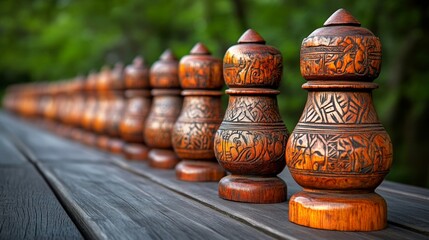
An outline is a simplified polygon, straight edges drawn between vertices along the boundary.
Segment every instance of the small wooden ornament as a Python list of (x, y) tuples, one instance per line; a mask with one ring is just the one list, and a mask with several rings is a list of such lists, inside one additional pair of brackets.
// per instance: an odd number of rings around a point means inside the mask
[(285, 182), (276, 176), (285, 168), (284, 152), (288, 134), (279, 112), (276, 95), (279, 94), (278, 88), (282, 74), (282, 54), (273, 47), (265, 45), (265, 40), (256, 32), (250, 29), (243, 34), (236, 45), (229, 48), (225, 55), (223, 63), (223, 72), (225, 81), (229, 88), (226, 93), (230, 95), (227, 109), (223, 120), (215, 137), (214, 147), (216, 158), (224, 169), (232, 174), (223, 178), (219, 181), (219, 196), (227, 200), (254, 203), (275, 203), (285, 201), (287, 189)]
[(392, 163), (392, 145), (389, 137), (379, 120), (372, 101), (372, 90), (379, 86), (372, 82), (380, 73), (382, 52), (380, 40), (369, 30), (361, 27), (359, 22), (346, 10), (340, 8), (325, 23), (323, 27), (316, 30), (303, 40), (301, 48), (301, 73), (307, 81), (302, 87), (308, 91), (308, 98), (302, 115), (287, 144), (286, 157), (287, 166), (296, 182), (302, 186), (304, 190), (292, 196), (289, 203), (289, 220), (294, 223), (314, 228), (344, 231), (370, 231), (384, 229), (387, 224), (387, 208), (385, 200), (373, 191), (382, 182)]
[(93, 122), (96, 116), (97, 111), (98, 103), (96, 95), (97, 94), (96, 87), (98, 76), (97, 72), (91, 72), (88, 76), (84, 87), (85, 91), (85, 107), (82, 116), (81, 121), (81, 125), (85, 130), (82, 137), (82, 142), (88, 145), (92, 146), (96, 146), (96, 139), (97, 141), (96, 134), (92, 133), (93, 127)]
[(223, 118), (221, 99), (222, 92), (219, 90), (223, 87), (222, 66), (222, 61), (211, 56), (207, 48), (202, 43), (197, 43), (188, 55), (182, 58), (179, 65), (179, 72), (180, 82), (183, 89), (182, 94), (184, 101), (181, 113), (175, 124), (172, 135), (173, 147), (176, 153), (182, 160), (176, 167), (176, 175), (178, 179), (186, 181), (218, 181), (225, 175), (225, 171), (217, 162), (215, 157), (213, 148), (214, 136)]
[(109, 110), (112, 105), (112, 99), (113, 97), (111, 91), (109, 91), (109, 83), (111, 76), (111, 70), (108, 66), (104, 66), (100, 72), (95, 80), (96, 95), (94, 109), (94, 116), (92, 120), (92, 126), (90, 130), (92, 129), (97, 136), (96, 145), (101, 149), (107, 151), (109, 148), (109, 140), (110, 138), (107, 134), (107, 123), (109, 116)]
[(85, 78), (82, 76), (78, 76), (74, 81), (74, 92), (72, 98), (73, 98), (69, 116), (69, 122), (73, 127), (73, 129), (70, 135), (71, 138), (76, 141), (80, 141), (82, 137), (82, 130), (80, 126), (81, 118), (82, 117), (82, 113), (84, 110), (84, 96)]
[(109, 90), (111, 99), (107, 115), (107, 120), (106, 125), (107, 131), (106, 131), (109, 137), (108, 150), (113, 153), (122, 154), (124, 147), (125, 143), (120, 137), (120, 124), (125, 111), (126, 103), (124, 93), (124, 69), (123, 64), (117, 63), (113, 69), (109, 77), (109, 84), (110, 88)]
[(122, 139), (126, 141), (124, 148), (124, 154), (127, 159), (140, 160), (146, 160), (148, 157), (149, 148), (145, 144), (143, 134), (145, 125), (145, 121), (149, 113), (151, 102), (151, 97), (149, 89), (149, 69), (145, 66), (143, 58), (137, 56), (134, 60), (132, 65), (128, 66), (125, 70), (125, 87), (126, 89), (125, 94), (127, 101), (124, 116), (121, 121), (120, 128), (120, 134)]
[(159, 61), (155, 62), (151, 68), (150, 73), (150, 84), (153, 89), (151, 92), (153, 99), (151, 109), (148, 117), (146, 121), (146, 126), (144, 130), (144, 138), (146, 143), (151, 149), (148, 156), (149, 165), (155, 168), (173, 169), (180, 160), (172, 149), (172, 142), (171, 138), (173, 127), (180, 113), (182, 106), (182, 100), (180, 86), (178, 76), (178, 62), (176, 58), (170, 50), (166, 50), (161, 56)]

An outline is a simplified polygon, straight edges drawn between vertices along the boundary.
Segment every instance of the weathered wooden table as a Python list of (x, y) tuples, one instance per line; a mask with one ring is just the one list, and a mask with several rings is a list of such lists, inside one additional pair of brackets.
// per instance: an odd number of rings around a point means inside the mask
[[(226, 201), (217, 197), (217, 183), (191, 183), (176, 180), (174, 171), (150, 169), (144, 162), (131, 162), (115, 156), (92, 149), (36, 128), (20, 119), (0, 111), (0, 239), (78, 239), (82, 238), (101, 239), (297, 239), (429, 239), (429, 190), (385, 181), (377, 190), (388, 202), (388, 229), (375, 232), (341, 232), (312, 229), (296, 225), (288, 221), (288, 204), (248, 204)], [(281, 175), (287, 183), (289, 196), (300, 189), (290, 176), (287, 169)]]

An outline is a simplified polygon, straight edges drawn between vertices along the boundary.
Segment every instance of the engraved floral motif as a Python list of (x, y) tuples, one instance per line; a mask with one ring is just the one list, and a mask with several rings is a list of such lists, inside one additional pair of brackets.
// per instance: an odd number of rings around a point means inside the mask
[(144, 137), (145, 141), (148, 146), (158, 148), (168, 148), (172, 147), (171, 138), (171, 133), (175, 122), (181, 111), (182, 100), (180, 96), (156, 96), (153, 100), (152, 108), (150, 113), (147, 119), (145, 124)]
[(220, 61), (214, 61), (211, 59), (204, 61), (200, 59), (199, 61), (188, 61), (185, 63), (182, 62), (180, 65), (179, 77), (180, 77), (183, 88), (199, 88), (203, 89), (212, 88), (221, 88), (223, 84), (222, 71), (222, 65)]
[(220, 96), (202, 96), (186, 96), (184, 100), (183, 109), (174, 127), (172, 137), (173, 147), (180, 158), (185, 159), (196, 159), (200, 160), (205, 159), (214, 159), (213, 144), (215, 134), (222, 120), (221, 101)]
[(371, 93), (365, 92), (309, 92), (306, 106), (301, 117), (300, 122), (323, 123), (347, 124), (352, 123), (356, 124), (359, 123), (375, 123), (379, 122), (377, 115), (372, 102)]
[(307, 79), (316, 79), (321, 77), (332, 78), (345, 75), (358, 77), (365, 76), (370, 79), (376, 78), (379, 74), (381, 67), (381, 44), (378, 38), (373, 36), (339, 36), (335, 37), (327, 36), (317, 36), (304, 39), (301, 50), (301, 60), (300, 65), (302, 75)]
[(214, 135), (216, 131), (220, 124), (198, 123), (188, 123), (178, 122), (175, 126), (173, 133), (173, 137), (172, 141), (174, 142), (174, 147), (178, 149), (182, 149), (191, 150), (195, 149), (202, 150), (208, 150), (212, 151), (213, 147), (213, 143)]
[(223, 64), (225, 81), (229, 86), (255, 87), (260, 86), (268, 86), (276, 88), (278, 87), (282, 73), (282, 56), (278, 51), (267, 48), (267, 51), (261, 52), (257, 52), (247, 51), (236, 55), (233, 53), (227, 52), (224, 59), (224, 66)]
[(151, 147), (162, 148), (168, 148), (172, 147), (171, 140), (171, 133), (174, 125), (175, 119), (153, 118), (148, 119), (146, 122), (145, 133), (144, 131), (145, 137), (144, 135), (146, 144)]
[(217, 132), (215, 139), (215, 154), (217, 159), (221, 162), (238, 162), (241, 164), (253, 164), (274, 162), (279, 161), (283, 161), (285, 147), (288, 136), (286, 129), (282, 130), (235, 130), (226, 130), (221, 127)]
[(387, 171), (390, 168), (392, 160), (392, 145), (389, 137), (385, 131), (379, 131), (375, 130), (361, 131), (358, 133), (340, 133), (333, 131), (330, 133), (314, 133), (297, 129), (291, 136), (288, 143), (286, 154), (287, 163), (289, 168), (302, 169), (314, 172), (322, 172), (326, 173), (335, 172), (362, 174)]

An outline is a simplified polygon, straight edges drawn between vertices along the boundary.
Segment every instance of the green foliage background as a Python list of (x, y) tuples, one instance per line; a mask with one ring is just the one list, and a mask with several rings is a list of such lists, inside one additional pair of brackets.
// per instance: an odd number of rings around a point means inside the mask
[(351, 12), (363, 25), (380, 37), (383, 45), (383, 67), (381, 75), (376, 81), (381, 87), (374, 92), (374, 99), (379, 116), (392, 138), (394, 145), (394, 164), (388, 178), (396, 181), (429, 187), (429, 158), (426, 151), (429, 146), (427, 126), (429, 119), (429, 66), (427, 62), (429, 35), (429, 1), (405, 0), (365, 1), (273, 0), (179, 0), (175, 1), (161, 0), (105, 0), (101, 1), (81, 0), (5, 0), (0, 2), (0, 89), (12, 83), (34, 81), (52, 81), (70, 78), (80, 74), (86, 74), (92, 69), (98, 70), (105, 64), (111, 65), (119, 61), (128, 64), (137, 55), (143, 55), (148, 63), (153, 63), (166, 48), (171, 48), (179, 57), (187, 54), (194, 44), (199, 41), (205, 43), (214, 55), (221, 58), (228, 47), (235, 44), (240, 35), (248, 28), (253, 28), (265, 38), (268, 44), (279, 48), (284, 57), (284, 76), (279, 97), (281, 112), (290, 132), (297, 122), (306, 100), (306, 92), (300, 88), (304, 81), (299, 72), (299, 52), (301, 41), (315, 29), (322, 26), (325, 20), (338, 8), (344, 8)]

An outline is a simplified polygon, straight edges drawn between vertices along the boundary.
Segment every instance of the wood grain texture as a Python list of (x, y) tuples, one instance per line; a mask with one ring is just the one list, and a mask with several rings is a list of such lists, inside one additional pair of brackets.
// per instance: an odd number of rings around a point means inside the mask
[(69, 210), (83, 229), (86, 235), (92, 238), (103, 239), (107, 238), (120, 239), (199, 239), (209, 236), (214, 239), (247, 239), (251, 238), (262, 239), (267, 239), (271, 237), (249, 226), (234, 220), (201, 204), (159, 186), (159, 185), (125, 171), (115, 166), (94, 164), (74, 164), (54, 165), (42, 164), (40, 167)]
[(2, 131), (2, 129), (0, 129), (0, 167), (11, 165), (19, 165), (26, 164), (30, 163), (28, 161), (19, 151), (13, 144), (10, 139), (7, 139), (7, 137)]
[(21, 147), (28, 148), (28, 149), (34, 157), (34, 160), (50, 162), (63, 162), (67, 161), (80, 162), (91, 162), (104, 161), (108, 159), (108, 155), (91, 148), (84, 148), (81, 144), (65, 139), (29, 125), (25, 122), (2, 112), (0, 115), (0, 125), (8, 127), (3, 129), (10, 135), (17, 137), (22, 144)]
[[(402, 214), (415, 215), (419, 215), (423, 208), (422, 217), (429, 208), (429, 200), (425, 206), (414, 206), (411, 203), (395, 201), (400, 196), (396, 195), (392, 196), (379, 192), (386, 200), (389, 206), (388, 215), (388, 226), (385, 230), (364, 233), (362, 232), (342, 232), (313, 229), (297, 225), (288, 221), (288, 203), (270, 204), (246, 204), (228, 201), (223, 200), (217, 196), (217, 183), (204, 182), (200, 183), (188, 183), (175, 179), (175, 173), (170, 171), (164, 171), (150, 168), (144, 164), (136, 162), (128, 162), (117, 157), (114, 162), (124, 168), (147, 177), (154, 181), (159, 183), (166, 187), (177, 191), (189, 197), (208, 205), (217, 210), (233, 216), (238, 219), (247, 223), (275, 234), (277, 238), (300, 239), (392, 239), (427, 239), (429, 227), (429, 220), (414, 219), (410, 220), (397, 213), (407, 205), (409, 210)], [(284, 170), (279, 176), (287, 183), (288, 189), (288, 200), (292, 194), (294, 194), (302, 189), (295, 183), (290, 175), (288, 170)], [(416, 226), (421, 225), (420, 229), (406, 223), (412, 221), (420, 221), (414, 223)]]
[(34, 168), (32, 165), (20, 165), (22, 166), (4, 167), (0, 167), (0, 239), (82, 239), (82, 236), (44, 180)]

